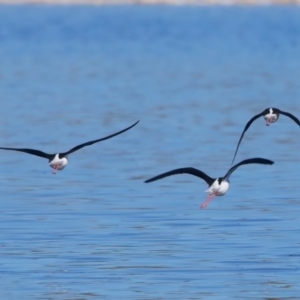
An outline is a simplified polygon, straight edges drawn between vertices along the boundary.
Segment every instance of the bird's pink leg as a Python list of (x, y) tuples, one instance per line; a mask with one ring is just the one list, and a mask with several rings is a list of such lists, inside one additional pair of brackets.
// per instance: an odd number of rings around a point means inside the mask
[(205, 201), (200, 207), (202, 209), (204, 209), (209, 203), (216, 195), (214, 194), (210, 194), (212, 195), (209, 195)]
[(266, 126), (270, 126), (271, 122), (271, 120), (267, 119), (266, 120)]
[(59, 166), (58, 164), (54, 165), (53, 164), (52, 174), (56, 174), (57, 171)]

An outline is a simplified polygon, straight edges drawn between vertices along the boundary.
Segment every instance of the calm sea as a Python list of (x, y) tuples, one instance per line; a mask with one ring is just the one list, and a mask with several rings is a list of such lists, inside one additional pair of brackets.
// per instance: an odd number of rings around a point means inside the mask
[(138, 125), (126, 133), (83, 149), (71, 155), (66, 169), (53, 176), (45, 159), (17, 152), (1, 151), (0, 252), (0, 299), (50, 300), (131, 299), (143, 300), (234, 299), (300, 299), (300, 203), (299, 166), (300, 127), (283, 115), (276, 123), (267, 128), (262, 117), (254, 122), (244, 137), (236, 162), (255, 156), (275, 160), (274, 166), (252, 165), (240, 167), (231, 177), (231, 188), (225, 196), (215, 198), (204, 211), (198, 208), (205, 199), (206, 183), (190, 175), (179, 175), (149, 184), (142, 182), (155, 175), (180, 167), (196, 167), (214, 177), (223, 176), (229, 168), (239, 136), (250, 118), (271, 105), (300, 117), (300, 10), (297, 6), (263, 7), (105, 6), (28, 6), (0, 6), (0, 146), (38, 149), (49, 153), (64, 152), (81, 143), (114, 133), (140, 120)]

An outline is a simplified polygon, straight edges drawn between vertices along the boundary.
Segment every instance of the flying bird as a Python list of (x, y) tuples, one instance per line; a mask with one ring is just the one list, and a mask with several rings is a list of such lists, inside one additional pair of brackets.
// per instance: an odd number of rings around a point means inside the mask
[(201, 171), (197, 169), (191, 167), (185, 168), (181, 168), (170, 171), (159, 175), (149, 179), (144, 182), (147, 183), (161, 179), (170, 176), (180, 174), (188, 174), (196, 176), (204, 180), (210, 187), (204, 192), (208, 192), (208, 196), (205, 202), (201, 206), (201, 208), (205, 208), (209, 203), (215, 196), (222, 196), (228, 191), (229, 187), (229, 178), (234, 171), (239, 167), (243, 165), (250, 164), (261, 164), (272, 165), (274, 162), (270, 160), (261, 158), (252, 158), (248, 159), (242, 161), (229, 169), (229, 170), (224, 177), (214, 178), (209, 177), (208, 175)]
[(300, 126), (300, 120), (290, 113), (282, 111), (276, 108), (267, 108), (267, 109), (251, 118), (246, 125), (242, 133), (237, 146), (236, 149), (232, 163), (232, 165), (234, 161), (239, 147), (245, 133), (253, 122), (260, 117), (263, 116), (266, 122), (266, 126), (268, 126), (272, 123), (276, 122), (281, 114), (286, 116), (290, 118), (296, 123)]
[(139, 121), (138, 121), (132, 125), (131, 126), (120, 131), (105, 137), (95, 140), (84, 143), (74, 147), (68, 151), (66, 152), (61, 153), (51, 154), (46, 153), (39, 150), (24, 148), (14, 148), (0, 147), (0, 149), (5, 150), (10, 150), (22, 152), (37, 156), (48, 159), (49, 166), (52, 168), (52, 173), (55, 174), (57, 170), (63, 170), (66, 166), (68, 162), (68, 160), (67, 156), (72, 153), (86, 146), (92, 145), (92, 144), (106, 140), (125, 132), (135, 126)]

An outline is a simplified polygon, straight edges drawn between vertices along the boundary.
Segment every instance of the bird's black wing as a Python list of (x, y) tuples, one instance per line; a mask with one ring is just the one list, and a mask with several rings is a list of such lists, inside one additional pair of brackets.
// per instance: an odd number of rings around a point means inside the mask
[(293, 115), (290, 113), (279, 110), (278, 110), (280, 113), (290, 118), (300, 126), (300, 122), (298, 118), (297, 118)]
[(21, 148), (12, 148), (0, 147), (1, 150), (10, 150), (22, 152), (30, 154), (41, 157), (45, 158), (50, 159), (53, 157), (53, 154), (48, 154), (44, 152), (37, 150), (33, 149)]
[(165, 177), (174, 175), (179, 174), (190, 174), (198, 177), (204, 180), (210, 186), (215, 180), (203, 172), (197, 169), (190, 167), (186, 168), (181, 168), (170, 171), (159, 175), (149, 179), (144, 182), (147, 183), (161, 179)]
[(247, 164), (261, 164), (272, 165), (274, 162), (270, 160), (261, 158), (250, 158), (252, 159), (248, 159), (244, 160), (230, 168), (226, 175), (225, 174), (224, 179), (229, 179), (230, 176), (239, 166)]
[(92, 145), (92, 144), (109, 139), (126, 131), (130, 129), (136, 125), (139, 121), (138, 121), (129, 127), (118, 132), (100, 139), (95, 140), (84, 143), (79, 145), (64, 153), (61, 153), (60, 156), (65, 156), (74, 152), (86, 146)]
[(237, 146), (236, 149), (232, 162), (232, 165), (234, 161), (239, 147), (243, 137), (245, 133), (253, 122), (257, 119), (265, 114), (267, 110), (266, 110), (261, 113), (256, 115), (249, 120), (244, 129), (241, 135)]

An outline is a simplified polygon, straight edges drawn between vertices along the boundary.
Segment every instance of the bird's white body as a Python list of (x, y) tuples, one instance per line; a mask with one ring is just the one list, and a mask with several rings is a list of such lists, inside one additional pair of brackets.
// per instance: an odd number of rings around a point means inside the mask
[(276, 122), (278, 119), (279, 118), (279, 114), (274, 112), (272, 108), (270, 108), (269, 111), (269, 113), (265, 115), (264, 116), (265, 122), (266, 120), (266, 125), (268, 126), (272, 123)]
[(59, 159), (59, 154), (56, 154), (53, 160), (49, 162), (49, 166), (54, 170), (63, 170), (66, 166), (68, 162), (68, 161), (66, 157), (60, 158)]
[(228, 191), (229, 187), (229, 182), (225, 180), (222, 180), (220, 185), (219, 180), (220, 179), (216, 179), (213, 183), (205, 192), (208, 192), (210, 196), (211, 195), (221, 196), (223, 195)]

